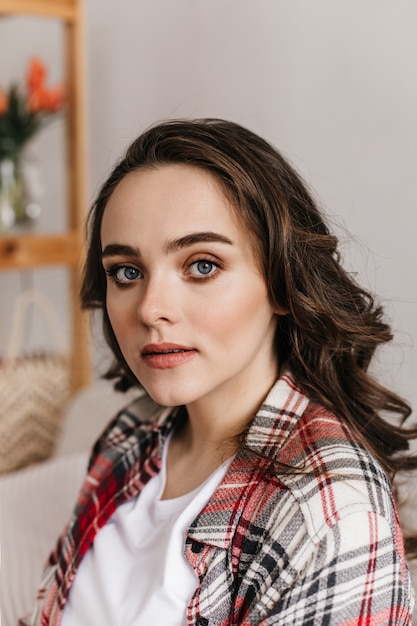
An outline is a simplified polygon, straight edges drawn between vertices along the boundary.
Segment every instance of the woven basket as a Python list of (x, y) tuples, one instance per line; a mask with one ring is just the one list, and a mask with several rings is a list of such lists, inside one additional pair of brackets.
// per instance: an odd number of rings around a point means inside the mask
[[(0, 364), (0, 474), (14, 470), (45, 459), (51, 456), (60, 430), (63, 412), (69, 396), (70, 387), (69, 360), (64, 350), (64, 343), (57, 314), (49, 300), (38, 291), (30, 290), (22, 293), (17, 299), (13, 325), (4, 360)], [(28, 308), (32, 304), (38, 307), (46, 321), (53, 341), (54, 350), (50, 352), (22, 355), (20, 353)]]

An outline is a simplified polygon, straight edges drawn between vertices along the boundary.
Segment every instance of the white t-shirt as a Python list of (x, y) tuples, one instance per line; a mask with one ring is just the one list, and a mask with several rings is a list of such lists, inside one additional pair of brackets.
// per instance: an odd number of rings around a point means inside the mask
[(97, 534), (92, 545), (84, 557), (76, 574), (64, 611), (61, 626), (146, 626), (159, 623), (169, 626), (181, 626), (186, 624), (186, 607), (198, 584), (197, 576), (186, 560), (184, 554), (186, 532), (194, 519), (209, 500), (226, 473), (231, 460), (223, 464), (197, 489), (180, 497), (168, 500), (159, 500), (165, 487), (167, 442), (164, 449), (161, 472), (149, 481), (139, 496), (131, 499), (119, 507), (107, 523)]

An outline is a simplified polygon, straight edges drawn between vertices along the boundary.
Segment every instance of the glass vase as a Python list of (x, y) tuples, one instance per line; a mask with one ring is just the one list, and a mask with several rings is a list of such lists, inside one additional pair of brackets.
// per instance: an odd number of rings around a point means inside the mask
[(0, 160), (0, 232), (4, 233), (11, 229), (15, 223), (16, 219), (16, 208), (21, 204), (22, 196), (20, 182), (16, 174), (16, 166), (14, 161), (10, 158), (4, 158)]
[(25, 226), (34, 221), (41, 213), (40, 201), (43, 194), (43, 185), (39, 164), (33, 156), (24, 153), (0, 159), (0, 232), (6, 233), (15, 226), (21, 225)]

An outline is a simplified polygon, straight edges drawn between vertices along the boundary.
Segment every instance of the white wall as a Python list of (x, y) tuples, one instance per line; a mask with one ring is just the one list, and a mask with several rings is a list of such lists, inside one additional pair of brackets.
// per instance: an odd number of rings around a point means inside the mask
[[(416, 250), (417, 220), (417, 39), (415, 32), (417, 5), (414, 0), (197, 0), (86, 0), (87, 18), (90, 174), (90, 200), (126, 144), (148, 125), (160, 119), (183, 116), (219, 116), (237, 121), (268, 138), (290, 158), (315, 190), (345, 240), (344, 226), (356, 237), (356, 243), (345, 243), (346, 265), (358, 272), (359, 279), (382, 296), (396, 332), (395, 346), (385, 352), (379, 370), (384, 379), (417, 405), (416, 375), (417, 371), (417, 310)], [(41, 53), (51, 65), (51, 72), (59, 73), (60, 58), (56, 56), (58, 34), (49, 24), (51, 35), (38, 37), (32, 24), (21, 23), (18, 47), (10, 25), (0, 25), (0, 78), (21, 74), (25, 58), (34, 50)], [(47, 228), (53, 221), (53, 208), (63, 184), (52, 153), (59, 140), (59, 129), (50, 129), (35, 145), (47, 170), (48, 197), (40, 227)], [(16, 277), (0, 280), (2, 305), (20, 287)], [(62, 281), (62, 277), (42, 277), (42, 284), (53, 291)]]

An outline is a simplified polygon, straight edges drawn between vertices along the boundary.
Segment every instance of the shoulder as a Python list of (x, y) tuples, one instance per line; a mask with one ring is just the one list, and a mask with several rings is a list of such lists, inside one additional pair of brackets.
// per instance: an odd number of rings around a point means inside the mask
[(364, 519), (368, 519), (368, 514), (374, 514), (386, 520), (394, 533), (396, 524), (396, 513), (391, 484), (384, 471), (370, 453), (355, 437), (346, 424), (339, 418), (319, 404), (310, 403), (282, 447), (278, 459), (281, 463), (297, 466), (297, 471), (285, 473), (279, 476), (287, 497), (300, 512), (308, 534), (313, 541), (318, 541), (329, 529), (346, 517), (352, 515), (362, 515)]
[(155, 403), (146, 393), (142, 392), (139, 396), (118, 412), (97, 440), (92, 450), (89, 463), (90, 469), (98, 457), (104, 456), (113, 462), (117, 457), (137, 448), (140, 453), (140, 448), (147, 445), (148, 440), (155, 434), (160, 434), (164, 419), (173, 411)]
[(395, 522), (395, 508), (391, 485), (384, 471), (344, 420), (322, 405), (310, 399), (297, 384), (290, 372), (285, 372), (271, 390), (252, 423), (247, 436), (248, 451), (253, 453), (259, 470), (251, 474), (255, 483), (259, 480), (258, 504), (255, 508), (273, 527), (275, 518), (279, 521), (277, 528), (285, 528), (287, 520), (294, 519), (293, 526), (302, 525), (307, 535), (315, 542), (343, 517), (355, 512), (373, 512), (387, 519), (394, 529)]
[[(161, 407), (152, 402), (148, 396), (142, 395), (118, 412), (94, 446), (88, 464), (88, 469), (81, 488), (74, 513), (74, 520), (81, 517), (85, 527), (86, 519), (100, 527), (120, 503), (140, 492), (144, 485), (159, 469), (163, 436), (174, 418), (172, 409)], [(97, 515), (101, 522), (96, 524)]]
[[(350, 569), (359, 580), (366, 581), (367, 569), (374, 564), (382, 576), (388, 563), (397, 583), (409, 588), (400, 528), (391, 486), (385, 473), (369, 452), (358, 443), (341, 420), (321, 406), (310, 403), (280, 448), (276, 461), (295, 466), (294, 471), (277, 465), (273, 473), (267, 471), (259, 473), (244, 507), (236, 537), (244, 536), (242, 551), (253, 565), (248, 566), (251, 572), (267, 554), (271, 578), (277, 576), (278, 595), (299, 580), (313, 581), (328, 569), (330, 577), (339, 571), (342, 578)], [(288, 578), (282, 577), (283, 567)], [(254, 560), (248, 554), (258, 554)]]

